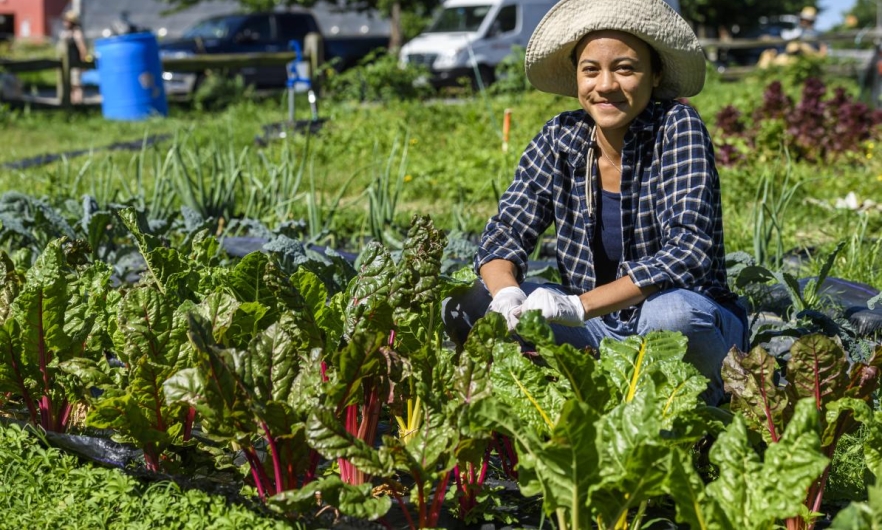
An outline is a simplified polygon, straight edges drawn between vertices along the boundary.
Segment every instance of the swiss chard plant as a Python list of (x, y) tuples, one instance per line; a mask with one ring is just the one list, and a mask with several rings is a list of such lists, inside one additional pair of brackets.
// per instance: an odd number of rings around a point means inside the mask
[[(878, 347), (866, 363), (858, 362), (852, 365), (838, 340), (819, 334), (812, 334), (797, 339), (790, 350), (790, 357), (783, 371), (777, 370), (777, 362), (760, 345), (745, 353), (734, 348), (724, 360), (723, 377), (726, 390), (732, 394), (731, 410), (741, 413), (752, 430), (761, 433), (765, 442), (773, 445), (779, 442), (788, 429), (798, 402), (809, 399), (818, 413), (818, 429), (821, 434), (821, 447), (825, 457), (831, 460), (842, 435), (855, 431), (862, 423), (875, 430), (879, 418), (872, 413), (872, 397), (882, 383), (882, 348)], [(805, 499), (805, 511), (801, 516), (788, 519), (787, 526), (794, 529), (813, 528), (815, 516), (820, 510), (829, 471), (827, 466), (815, 479), (808, 490)], [(869, 445), (867, 455), (878, 455), (878, 450)], [(781, 377), (786, 378), (786, 384), (781, 384)]]
[(546, 513), (555, 515), (560, 528), (584, 528), (593, 522), (603, 528), (625, 528), (628, 524), (629, 510), (637, 509), (634, 523), (638, 528), (649, 499), (667, 493), (672, 459), (686, 450), (682, 448), (702, 434), (694, 424), (704, 422), (693, 414), (706, 383), (694, 367), (682, 362), (686, 340), (678, 334), (660, 332), (622, 342), (606, 341), (601, 345), (601, 362), (571, 346), (555, 344), (549, 327), (535, 314), (524, 315), (517, 332), (537, 346), (538, 353), (549, 368), (541, 369), (516, 349), (499, 349), (492, 365), (493, 397), (476, 403), (471, 421), (489, 426), (513, 438), (518, 451), (518, 480), (524, 495), (541, 495)]
[[(370, 245), (360, 258), (358, 274), (342, 297), (344, 303), (343, 341), (349, 343), (326, 357), (329, 377), (326, 406), (334, 410), (350, 434), (371, 445), (375, 442), (382, 405), (391, 398), (407, 404), (397, 410), (407, 410), (407, 418), (399, 416), (398, 422), (407, 430), (404, 434), (418, 431), (423, 408), (418, 395), (410, 390), (414, 381), (404, 382), (412, 364), (410, 357), (419, 353), (425, 344), (434, 344), (440, 342), (440, 268), (445, 239), (443, 233), (435, 229), (428, 216), (414, 218), (402, 251), (401, 258), (396, 262), (385, 248), (377, 244)], [(342, 481), (355, 485), (364, 483), (367, 478), (363, 472), (344, 459), (339, 462)], [(359, 340), (360, 344), (373, 345), (368, 351), (353, 347), (352, 340), (359, 335), (382, 337), (380, 344), (372, 340)]]
[(79, 373), (65, 371), (67, 365), (80, 359), (97, 360), (103, 356), (101, 335), (105, 332), (98, 317), (104, 310), (110, 288), (110, 268), (102, 263), (86, 264), (87, 246), (62, 238), (49, 243), (32, 267), (22, 276), (17, 273), (7, 255), (0, 252), (0, 276), (3, 281), (0, 293), (4, 303), (0, 318), (0, 392), (7, 392), (21, 400), (27, 409), (31, 422), (47, 430), (63, 432), (69, 427), (73, 406), (87, 401), (89, 390)]

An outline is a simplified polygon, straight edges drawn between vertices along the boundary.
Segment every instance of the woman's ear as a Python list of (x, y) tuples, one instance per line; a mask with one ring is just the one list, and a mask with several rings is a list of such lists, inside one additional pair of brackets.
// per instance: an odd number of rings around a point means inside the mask
[(653, 88), (657, 88), (660, 84), (662, 75), (661, 73), (654, 73), (653, 76)]

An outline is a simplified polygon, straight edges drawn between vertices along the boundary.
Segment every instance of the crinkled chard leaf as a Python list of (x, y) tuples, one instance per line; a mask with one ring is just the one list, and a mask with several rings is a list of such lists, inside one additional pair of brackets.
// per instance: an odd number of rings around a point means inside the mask
[(740, 352), (737, 348), (733, 348), (724, 360), (722, 370), (724, 389), (732, 395), (731, 410), (743, 414), (751, 429), (762, 433), (764, 439), (768, 442), (773, 442), (779, 439), (787, 422), (792, 414), (792, 406), (785, 391), (776, 384), (776, 361), (761, 347), (757, 346), (747, 353)]
[(814, 401), (819, 411), (829, 402), (843, 396), (849, 384), (847, 357), (841, 346), (831, 338), (820, 334), (812, 334), (800, 338), (792, 345), (790, 351), (791, 357), (787, 364), (788, 389), (792, 394), (791, 400), (796, 401), (810, 396)]
[(345, 459), (362, 472), (377, 476), (386, 476), (391, 472), (392, 464), (388, 459), (384, 459), (378, 451), (363, 441), (347, 432), (345, 428), (335, 415), (333, 410), (323, 407), (318, 407), (310, 413), (306, 426), (306, 435), (311, 446), (327, 459)]
[(517, 414), (532, 428), (539, 433), (549, 433), (558, 420), (558, 416), (566, 400), (573, 395), (568, 382), (559, 378), (557, 373), (531, 360), (521, 353), (519, 345), (515, 343), (508, 343), (505, 347), (497, 349), (490, 370), (490, 378), (495, 398), (508, 407), (512, 412)]
[(707, 486), (708, 496), (717, 504), (735, 528), (768, 528), (777, 521), (800, 514), (804, 508), (803, 503), (807, 489), (823, 472), (829, 461), (821, 453), (820, 439), (817, 431), (818, 413), (810, 399), (798, 402), (786, 431), (777, 443), (770, 444), (762, 461), (748, 441), (745, 423), (741, 416), (736, 416), (730, 426), (719, 438), (710, 451), (710, 460), (719, 467), (719, 478)]
[(343, 513), (353, 517), (373, 521), (385, 515), (391, 506), (391, 498), (387, 496), (373, 496), (371, 484), (354, 485), (346, 484), (335, 474), (312, 482), (297, 490), (290, 490), (274, 496), (268, 500), (271, 507), (279, 508), (283, 513), (297, 512), (308, 513), (327, 506), (335, 507)]
[(600, 363), (611, 380), (620, 401), (631, 401), (636, 396), (643, 386), (656, 382), (655, 374), (663, 374), (667, 375), (683, 366), (681, 362), (686, 350), (686, 338), (681, 334), (672, 332), (663, 331), (650, 333), (645, 336), (631, 336), (622, 341), (606, 339), (600, 344)]
[(4, 323), (10, 316), (11, 306), (21, 288), (22, 279), (16, 271), (14, 263), (4, 251), (0, 250), (0, 324)]
[(593, 513), (599, 515), (606, 525), (610, 525), (644, 500), (665, 493), (664, 485), (670, 472), (672, 452), (661, 435), (662, 419), (657, 413), (655, 388), (651, 381), (643, 385), (633, 400), (619, 404), (597, 421), (596, 449), (599, 454), (596, 479), (588, 485), (588, 501)]

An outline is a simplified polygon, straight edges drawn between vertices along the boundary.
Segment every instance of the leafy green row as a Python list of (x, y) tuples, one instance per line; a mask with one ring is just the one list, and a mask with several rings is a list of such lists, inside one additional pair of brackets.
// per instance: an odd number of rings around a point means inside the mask
[[(536, 355), (524, 355), (500, 316), (492, 313), (478, 322), (461, 352), (446, 347), (440, 317), (441, 299), (473, 282), (469, 272), (457, 278), (440, 274), (445, 237), (426, 217), (416, 217), (397, 257), (378, 243), (365, 248), (354, 268), (336, 256), (314, 257), (293, 239), (266, 254), (253, 252), (231, 267), (220, 265), (218, 241), (199, 231), (177, 248), (167, 247), (139, 212), (131, 208), (118, 211), (144, 258), (146, 269), (138, 284), (113, 287), (110, 267), (91, 258), (89, 246), (67, 239), (54, 240), (27, 271), (21, 272), (7, 255), (0, 253), (0, 308), (0, 393), (11, 399), (4, 409), (23, 413), (46, 430), (66, 431), (75, 405), (88, 408), (87, 426), (113, 430), (116, 439), (139, 445), (149, 470), (188, 473), (195, 454), (219, 468), (232, 466), (238, 454), (260, 498), (281, 511), (309, 513), (328, 505), (356, 518), (379, 519), (396, 501), (414, 528), (437, 527), (446, 498), (452, 498), (462, 521), (504, 516), (482, 512), (488, 463), (494, 454), (527, 496), (541, 495), (544, 512), (555, 517), (560, 528), (638, 528), (652, 500), (664, 495), (674, 500), (677, 520), (696, 528), (771, 528), (782, 520), (794, 528), (810, 527), (819, 508), (830, 457), (838, 437), (863, 423), (870, 431), (865, 450), (874, 470), (882, 435), (882, 417), (869, 406), (880, 382), (880, 352), (848, 369), (841, 346), (817, 334), (800, 338), (792, 350), (785, 390), (775, 381), (775, 361), (763, 359), (761, 350), (730, 353), (724, 374), (736, 414), (706, 406), (700, 398), (707, 381), (683, 360), (686, 339), (669, 331), (602, 343), (598, 357), (555, 342), (550, 328), (538, 314), (526, 314), (516, 332), (536, 349)], [(691, 447), (709, 434), (717, 438), (709, 454), (717, 479), (706, 485), (692, 464)], [(775, 426), (757, 452), (751, 433)], [(399, 425), (398, 435), (380, 432), (381, 419)]]

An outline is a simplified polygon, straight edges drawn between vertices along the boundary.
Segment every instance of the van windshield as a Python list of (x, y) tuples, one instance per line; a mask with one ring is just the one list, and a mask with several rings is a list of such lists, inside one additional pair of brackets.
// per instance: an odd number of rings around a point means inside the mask
[(223, 39), (232, 33), (241, 23), (245, 16), (226, 16), (217, 18), (208, 19), (198, 23), (184, 32), (183, 37), (191, 39), (195, 38), (210, 39)]
[(476, 32), (487, 14), (491, 10), (491, 5), (476, 5), (472, 6), (449, 7), (442, 10), (437, 17), (432, 25), (426, 32), (431, 33), (458, 32)]

